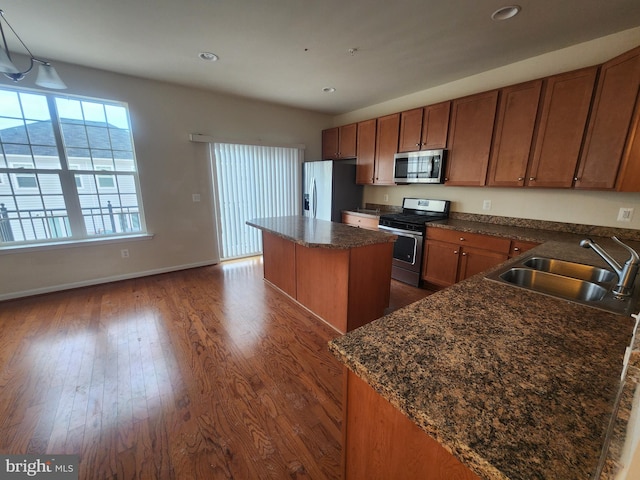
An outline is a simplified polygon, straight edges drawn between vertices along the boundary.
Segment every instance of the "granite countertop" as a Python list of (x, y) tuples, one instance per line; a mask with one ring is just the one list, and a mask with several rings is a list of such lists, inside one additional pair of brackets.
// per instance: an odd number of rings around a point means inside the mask
[(316, 248), (347, 249), (382, 243), (394, 242), (397, 237), (385, 232), (363, 229), (344, 224), (298, 216), (288, 216), (284, 217), (274, 217), (253, 219), (245, 222), (249, 225), (276, 235), (306, 247)]
[(574, 242), (587, 237), (608, 238), (614, 235), (623, 240), (640, 242), (640, 230), (553, 222), (469, 214), (454, 213), (446, 220), (431, 222), (426, 225), (440, 228), (451, 229), (466, 232), (506, 237), (517, 240), (541, 243), (552, 241)]
[(345, 210), (341, 213), (346, 213), (352, 215), (375, 219), (379, 219), (380, 215), (380, 211), (375, 209), (360, 209), (356, 210)]
[[(490, 281), (481, 273), (329, 342), (330, 349), (343, 363), (483, 479), (598, 479), (600, 470), (615, 464), (607, 448), (614, 425), (623, 430), (617, 407), (624, 383), (620, 381), (626, 347), (630, 346), (635, 324), (634, 319)], [(604, 265), (593, 251), (579, 248), (573, 235), (570, 241), (550, 241), (528, 252), (583, 263)], [(619, 259), (626, 258), (623, 251), (615, 250), (603, 238), (601, 243)], [(526, 237), (525, 240), (538, 241), (540, 237)]]

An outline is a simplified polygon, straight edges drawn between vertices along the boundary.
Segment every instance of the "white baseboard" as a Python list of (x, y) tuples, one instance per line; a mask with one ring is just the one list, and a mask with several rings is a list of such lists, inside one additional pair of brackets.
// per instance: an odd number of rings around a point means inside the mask
[(0, 294), (0, 301), (14, 299), (72, 289), (77, 288), (114, 282), (124, 280), (166, 273), (200, 267), (214, 265), (220, 261), (206, 261), (190, 264), (173, 266), (169, 267), (139, 272), (135, 272), (126, 274), (87, 280), (83, 281), (57, 285), (29, 290), (7, 293), (9, 294)]

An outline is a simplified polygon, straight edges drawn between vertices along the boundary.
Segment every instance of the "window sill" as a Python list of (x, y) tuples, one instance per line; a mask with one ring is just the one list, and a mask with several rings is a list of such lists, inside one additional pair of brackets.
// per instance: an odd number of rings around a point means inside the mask
[(154, 234), (145, 233), (144, 234), (121, 236), (113, 236), (102, 238), (96, 238), (77, 240), (62, 241), (49, 243), (31, 244), (0, 247), (0, 255), (41, 251), (69, 248), (90, 246), (147, 240), (153, 239)]

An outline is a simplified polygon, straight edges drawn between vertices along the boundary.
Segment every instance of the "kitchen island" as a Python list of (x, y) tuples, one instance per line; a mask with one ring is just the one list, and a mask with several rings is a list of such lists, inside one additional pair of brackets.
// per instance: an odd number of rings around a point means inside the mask
[[(481, 273), (330, 342), (330, 350), (347, 366), (344, 412), (344, 458), (345, 478), (392, 478), (401, 471), (404, 478), (459, 479), (607, 479), (609, 439), (616, 423), (619, 400), (625, 384), (621, 379), (626, 348), (631, 346), (636, 320), (488, 280)], [(572, 242), (548, 242), (529, 252), (581, 263), (599, 264), (596, 255)], [(399, 448), (396, 435), (410, 439), (409, 448)]]
[(343, 224), (297, 216), (252, 219), (246, 223), (262, 231), (264, 271), (265, 279), (322, 319), (341, 333), (348, 332), (382, 316), (389, 303), (392, 255), (395, 236), (384, 232), (361, 229)]

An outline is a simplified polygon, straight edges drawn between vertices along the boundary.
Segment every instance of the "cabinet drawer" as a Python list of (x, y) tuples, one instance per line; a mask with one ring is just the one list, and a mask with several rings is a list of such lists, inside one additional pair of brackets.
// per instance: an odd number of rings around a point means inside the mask
[(533, 248), (539, 245), (539, 243), (517, 240), (512, 240), (511, 244), (511, 248), (509, 254), (510, 258), (516, 256)]
[(342, 223), (348, 224), (354, 226), (374, 230), (378, 230), (378, 225), (379, 221), (378, 218), (372, 217), (365, 217), (346, 213), (342, 213)]
[(432, 227), (427, 229), (427, 238), (430, 239), (453, 243), (463, 246), (468, 246), (492, 251), (500, 253), (508, 254), (511, 246), (511, 241), (510, 239), (481, 234), (463, 232), (459, 231)]

